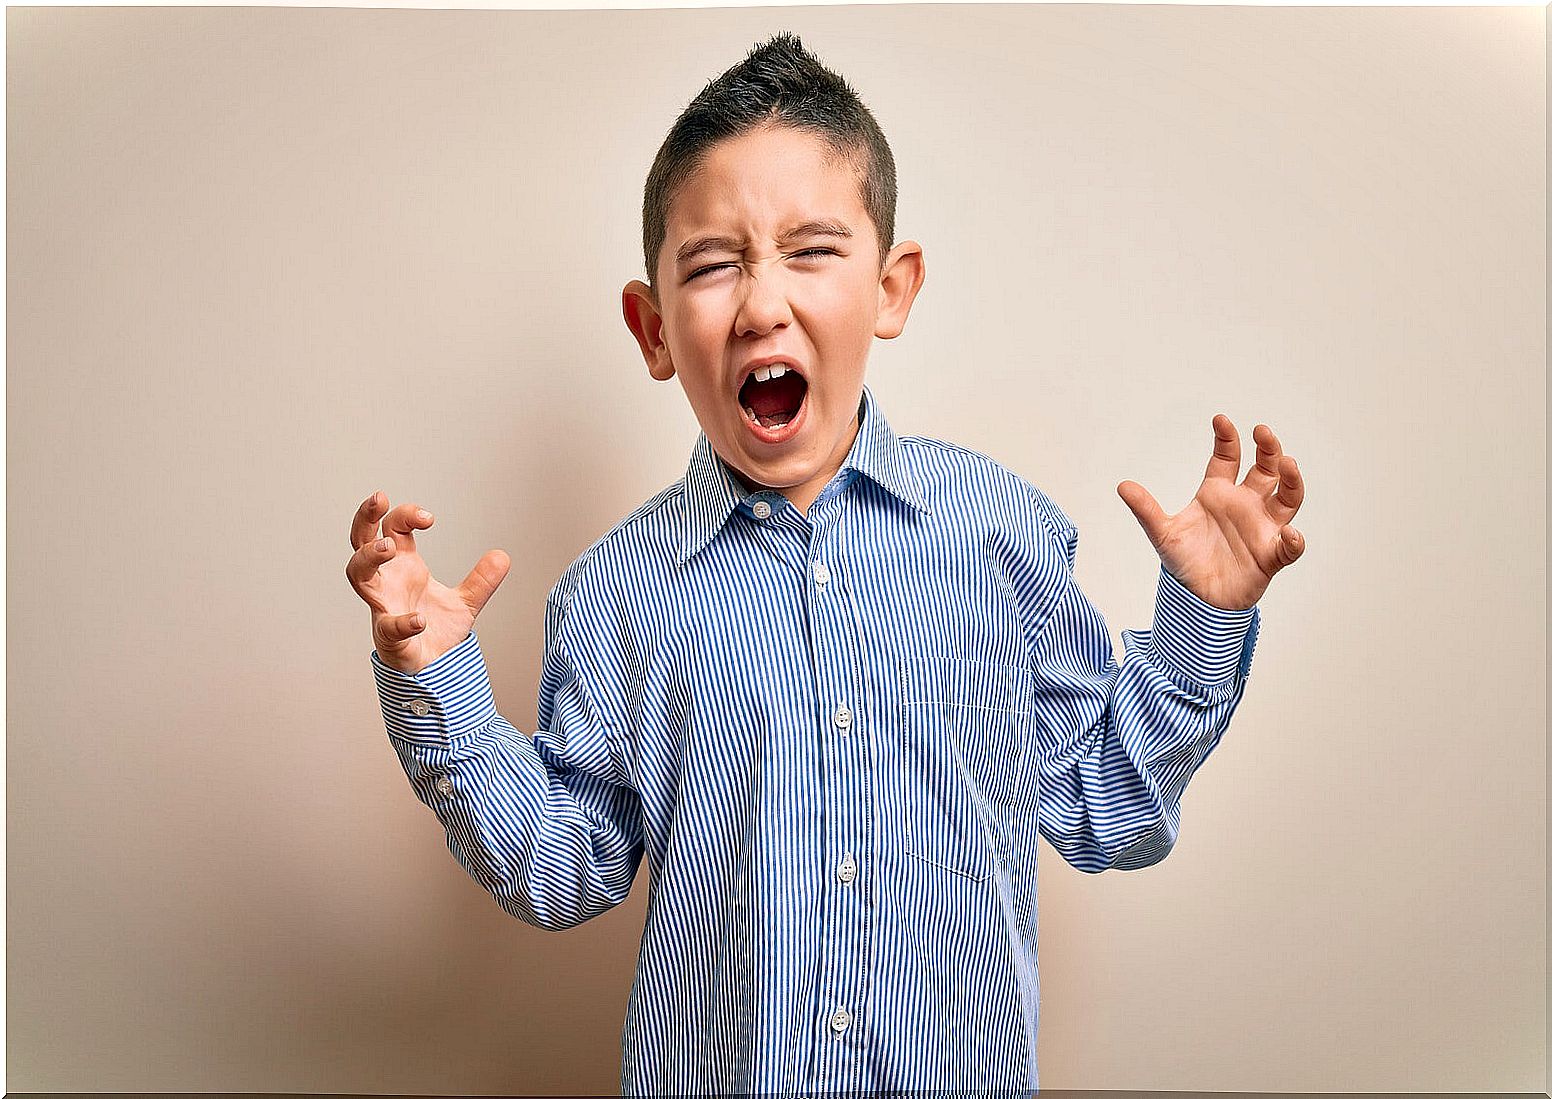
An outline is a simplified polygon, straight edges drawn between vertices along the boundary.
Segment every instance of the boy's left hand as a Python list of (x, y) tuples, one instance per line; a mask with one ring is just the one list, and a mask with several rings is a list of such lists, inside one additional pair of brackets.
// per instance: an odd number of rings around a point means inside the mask
[(1151, 494), (1135, 481), (1121, 481), (1117, 491), (1144, 529), (1167, 571), (1200, 599), (1222, 609), (1247, 609), (1257, 602), (1275, 573), (1299, 558), (1305, 549), (1304, 535), (1288, 525), (1303, 501), (1305, 484), (1293, 458), (1283, 454), (1277, 438), (1268, 426), (1259, 423), (1253, 432), (1258, 445), (1255, 464), (1236, 485), (1241, 458), (1238, 432), (1226, 415), (1214, 416), (1215, 449), (1194, 499), (1179, 513), (1167, 516)]

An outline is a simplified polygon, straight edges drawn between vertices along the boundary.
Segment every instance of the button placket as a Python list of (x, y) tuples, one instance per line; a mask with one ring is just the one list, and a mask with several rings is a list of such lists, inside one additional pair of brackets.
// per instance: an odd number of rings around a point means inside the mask
[(809, 511), (813, 524), (804, 575), (798, 574), (813, 625), (812, 640), (822, 646), (815, 655), (819, 671), (819, 700), (828, 700), (832, 739), (823, 753), (827, 764), (837, 769), (833, 790), (857, 794), (837, 801), (826, 798), (834, 821), (825, 829), (824, 848), (833, 876), (824, 907), (826, 924), (823, 993), (832, 1010), (816, 1019), (815, 1073), (831, 1085), (855, 1072), (853, 1043), (846, 1041), (856, 1017), (846, 999), (861, 996), (866, 985), (864, 947), (870, 915), (863, 900), (858, 848), (868, 848), (868, 767), (860, 716), (850, 703), (863, 687), (855, 655), (861, 640), (855, 615), (848, 613), (847, 593), (832, 561), (839, 562), (834, 527), (840, 505), (833, 499)]

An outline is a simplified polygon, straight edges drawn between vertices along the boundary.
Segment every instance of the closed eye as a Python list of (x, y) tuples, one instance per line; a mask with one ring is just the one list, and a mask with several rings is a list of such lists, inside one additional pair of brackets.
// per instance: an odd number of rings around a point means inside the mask
[[(827, 254), (835, 255), (839, 254), (833, 249), (822, 247), (817, 247), (800, 251), (794, 254), (794, 257)], [(687, 281), (692, 280), (704, 273), (736, 265), (725, 263), (711, 265), (697, 269), (687, 277)]]

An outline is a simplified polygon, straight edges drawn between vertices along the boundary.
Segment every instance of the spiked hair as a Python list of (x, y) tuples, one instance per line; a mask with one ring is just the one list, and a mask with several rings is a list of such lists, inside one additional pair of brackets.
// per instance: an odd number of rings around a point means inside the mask
[(711, 147), (763, 126), (784, 126), (813, 133), (829, 146), (834, 160), (847, 160), (857, 175), (860, 198), (876, 229), (880, 270), (893, 241), (897, 189), (894, 160), (889, 145), (872, 114), (844, 78), (823, 66), (794, 33), (783, 31), (751, 49), (747, 57), (708, 83), (679, 115), (659, 149), (647, 177), (642, 208), (643, 252), (648, 284), (656, 295), (656, 263), (665, 239), (669, 206), (680, 187), (698, 171)]

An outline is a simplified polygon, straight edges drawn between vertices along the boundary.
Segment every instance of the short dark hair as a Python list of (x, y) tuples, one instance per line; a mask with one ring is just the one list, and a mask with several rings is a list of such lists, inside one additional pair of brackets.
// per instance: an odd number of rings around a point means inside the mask
[(679, 115), (657, 153), (646, 180), (642, 215), (644, 259), (648, 282), (654, 293), (657, 259), (665, 239), (669, 204), (680, 187), (699, 170), (708, 151), (719, 142), (767, 125), (784, 126), (813, 133), (827, 143), (835, 157), (847, 159), (857, 172), (861, 202), (872, 220), (878, 237), (880, 270), (892, 245), (897, 195), (895, 165), (889, 145), (871, 112), (844, 78), (823, 66), (792, 32), (784, 31), (755, 46), (745, 58), (708, 83)]

